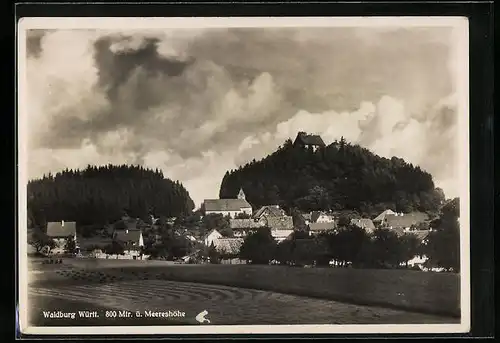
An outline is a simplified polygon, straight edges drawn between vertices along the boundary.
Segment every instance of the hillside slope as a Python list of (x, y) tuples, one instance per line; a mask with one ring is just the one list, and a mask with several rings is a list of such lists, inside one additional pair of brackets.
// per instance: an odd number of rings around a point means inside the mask
[(420, 168), (395, 157), (391, 159), (383, 158), (358, 145), (352, 145), (342, 139), (314, 152), (310, 149), (295, 146), (289, 139), (273, 153), (259, 161), (253, 161), (238, 169), (226, 172), (221, 184), (219, 197), (224, 198), (234, 198), (242, 186), (248, 200), (255, 208), (268, 204), (278, 204), (287, 210), (297, 208), (304, 211), (317, 210), (357, 210), (360, 214), (373, 215), (388, 208), (401, 212), (421, 211), (426, 212), (437, 212), (444, 198), (444, 194), (441, 189), (435, 188), (432, 176)]
[(154, 171), (138, 166), (117, 166), (109, 165), (101, 167), (89, 166), (84, 170), (66, 170), (53, 175), (48, 175), (28, 183), (28, 212), (29, 220), (42, 227), (46, 221), (58, 221), (62, 220), (75, 221), (80, 225), (110, 223), (120, 218), (125, 210), (131, 217), (137, 217), (146, 220), (151, 212), (156, 216), (175, 216), (190, 213), (195, 206), (187, 191), (179, 182), (164, 178), (161, 171)]

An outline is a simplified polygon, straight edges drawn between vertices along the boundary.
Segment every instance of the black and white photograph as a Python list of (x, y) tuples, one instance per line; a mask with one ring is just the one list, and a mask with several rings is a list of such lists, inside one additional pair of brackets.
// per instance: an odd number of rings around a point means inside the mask
[(470, 330), (469, 258), (468, 25), (466, 17), (386, 17), (248, 18), (24, 18), (18, 23), (19, 295), (18, 313), (22, 334), (147, 334), (324, 333), (456, 333)]

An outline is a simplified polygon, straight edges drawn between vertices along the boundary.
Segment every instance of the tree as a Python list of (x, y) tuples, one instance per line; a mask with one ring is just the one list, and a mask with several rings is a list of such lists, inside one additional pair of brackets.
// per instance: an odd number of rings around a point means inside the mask
[(405, 258), (402, 252), (402, 246), (398, 237), (396, 233), (388, 229), (376, 229), (373, 233), (373, 240), (372, 244), (373, 252), (373, 256), (374, 260), (378, 266), (383, 267), (395, 267), (399, 266), (401, 262), (403, 262)]
[(421, 253), (421, 247), (420, 249), (421, 244), (417, 237), (412, 234), (405, 234), (399, 238), (400, 242), (400, 250), (402, 255), (401, 258), (407, 267), (408, 265), (408, 261)]
[(36, 251), (39, 255), (42, 251), (42, 250), (46, 250), (49, 251), (55, 247), (55, 243), (53, 239), (52, 239), (44, 232), (41, 229), (35, 228), (32, 233), (28, 238), (28, 244), (32, 245), (36, 250)]
[(230, 224), (229, 217), (221, 214), (208, 214), (203, 217), (200, 228), (200, 235), (204, 235), (210, 231), (210, 230), (215, 229), (221, 233), (224, 232), (227, 234), (231, 234), (230, 230)]
[(187, 191), (180, 183), (165, 178), (161, 172), (146, 169), (139, 166), (111, 166), (90, 166), (82, 170), (63, 170), (55, 174), (28, 181), (28, 211), (31, 222), (41, 226), (47, 221), (59, 221), (64, 218), (68, 220), (75, 221), (80, 225), (101, 225), (117, 221), (121, 216), (125, 207), (131, 217), (138, 217), (144, 220), (150, 219), (150, 214), (153, 209), (156, 215), (171, 217), (189, 213), (195, 207)]
[(279, 264), (287, 264), (293, 261), (294, 240), (285, 240), (280, 242), (279, 242), (276, 247), (275, 259), (281, 263)]
[(240, 250), (240, 258), (244, 260), (251, 261), (252, 264), (268, 264), (270, 260), (272, 260), (275, 255), (276, 247), (277, 246), (269, 228), (263, 227), (251, 233), (245, 238)]
[(104, 248), (104, 252), (107, 254), (114, 255), (123, 255), (124, 253), (124, 247), (122, 243), (118, 241), (114, 240)]
[(460, 236), (459, 213), (459, 199), (455, 198), (444, 206), (441, 211), (441, 216), (430, 224), (432, 229), (427, 238), (427, 243), (425, 247), (425, 253), (429, 259), (428, 264), (432, 266), (441, 267), (456, 272), (460, 272)]
[(369, 237), (365, 230), (355, 225), (348, 225), (347, 227), (338, 229), (335, 233), (335, 231), (328, 236), (327, 241), (333, 258), (341, 263), (341, 265), (345, 265), (349, 262), (356, 266), (363, 261), (363, 256), (360, 254), (364, 245), (369, 239)]
[(221, 255), (220, 254), (217, 250), (212, 242), (208, 250), (208, 256), (211, 264), (219, 264), (221, 259)]
[(66, 240), (64, 248), (64, 251), (69, 254), (73, 254), (76, 253), (76, 243), (73, 237), (71, 236), (66, 239)]

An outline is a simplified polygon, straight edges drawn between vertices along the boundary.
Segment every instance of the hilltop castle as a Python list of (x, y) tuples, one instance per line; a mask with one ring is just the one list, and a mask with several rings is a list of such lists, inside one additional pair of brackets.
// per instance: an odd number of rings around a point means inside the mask
[(294, 142), (294, 146), (299, 146), (307, 148), (311, 147), (313, 151), (316, 151), (318, 148), (326, 146), (324, 142), (320, 136), (318, 135), (309, 135), (302, 131), (298, 133), (296, 138)]

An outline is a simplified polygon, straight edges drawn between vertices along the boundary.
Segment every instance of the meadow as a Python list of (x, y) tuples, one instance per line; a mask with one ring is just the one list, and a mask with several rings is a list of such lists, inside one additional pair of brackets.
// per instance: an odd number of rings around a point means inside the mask
[(355, 269), (349, 268), (300, 268), (281, 266), (253, 265), (178, 265), (162, 261), (104, 260), (66, 259), (62, 265), (44, 265), (37, 263), (31, 263), (30, 286), (53, 286), (70, 284), (107, 283), (128, 280), (163, 280), (220, 285), (260, 290), (336, 301), (367, 306), (375, 306), (460, 318), (460, 275), (451, 273), (438, 273), (409, 270)]

